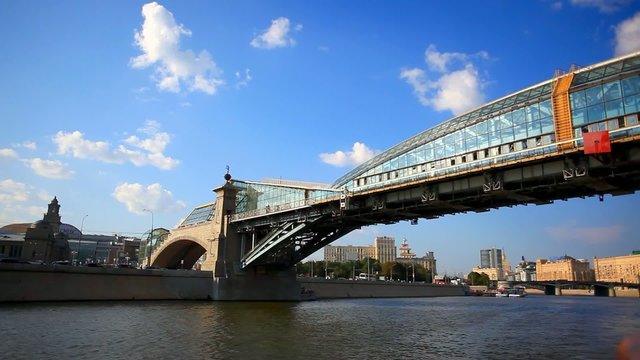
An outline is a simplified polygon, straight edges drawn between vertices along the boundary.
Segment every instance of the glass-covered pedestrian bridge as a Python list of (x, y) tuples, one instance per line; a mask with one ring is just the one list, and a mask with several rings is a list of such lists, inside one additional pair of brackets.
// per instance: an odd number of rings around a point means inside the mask
[[(236, 213), (232, 217), (232, 221), (250, 218), (312, 206), (320, 202), (329, 201), (367, 191), (374, 191), (387, 187), (441, 178), (466, 172), (496, 168), (515, 161), (536, 159), (564, 152), (581, 150), (583, 132), (608, 131), (611, 140), (626, 139), (640, 133), (638, 118), (640, 110), (640, 51), (626, 56), (572, 71), (489, 103), (469, 112), (453, 118), (404, 141), (362, 164), (335, 181), (333, 185), (279, 180), (267, 180), (258, 182), (231, 180), (239, 189), (236, 202)], [(202, 221), (210, 221), (213, 214), (214, 204), (207, 204), (195, 209), (180, 227), (192, 225)]]
[[(582, 146), (582, 132), (608, 130), (612, 140), (639, 133), (638, 114), (640, 110), (640, 52), (630, 55), (578, 70), (544, 82), (492, 102), (472, 111), (449, 120), (406, 140), (357, 167), (337, 180), (331, 187), (352, 192), (364, 191), (395, 184), (442, 176), (547, 154)], [(562, 132), (563, 125), (569, 129), (568, 134)]]

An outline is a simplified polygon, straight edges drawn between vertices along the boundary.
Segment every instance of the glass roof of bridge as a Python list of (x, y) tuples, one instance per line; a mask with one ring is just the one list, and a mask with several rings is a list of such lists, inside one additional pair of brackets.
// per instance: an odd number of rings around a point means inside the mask
[(185, 226), (197, 224), (207, 221), (209, 221), (213, 218), (214, 214), (215, 206), (215, 202), (201, 205), (193, 209), (191, 213), (187, 217), (180, 225), (180, 227)]
[(463, 128), (470, 126), (487, 119), (497, 113), (510, 110), (516, 107), (538, 102), (550, 98), (554, 83), (550, 80), (545, 82), (497, 100), (474, 110), (451, 119), (406, 140), (373, 158), (357, 167), (334, 182), (335, 183), (331, 186), (335, 188), (340, 187), (348, 182), (358, 175), (365, 172), (369, 169), (377, 166), (403, 153)]

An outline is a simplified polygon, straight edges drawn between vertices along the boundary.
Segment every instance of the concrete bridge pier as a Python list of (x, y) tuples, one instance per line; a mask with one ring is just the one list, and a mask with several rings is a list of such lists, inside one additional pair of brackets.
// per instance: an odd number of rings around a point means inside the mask
[(559, 286), (555, 286), (555, 294), (553, 295), (560, 296), (562, 295), (562, 288)]
[(300, 301), (301, 286), (296, 280), (295, 270), (291, 268), (285, 268), (258, 266), (242, 269), (240, 261), (244, 250), (242, 238), (230, 227), (229, 218), (235, 211), (237, 193), (240, 189), (230, 183), (231, 176), (224, 176), (227, 181), (222, 187), (214, 189), (217, 196), (214, 223), (213, 259), (215, 263), (213, 272), (212, 299), (219, 301)]
[(559, 285), (547, 284), (545, 285), (544, 286), (544, 291), (545, 295), (554, 295), (558, 296), (562, 295), (562, 291), (560, 286)]
[(611, 287), (604, 285), (594, 285), (593, 288), (594, 292), (594, 296), (605, 296), (603, 297), (611, 296), (615, 296), (615, 291), (616, 290)]

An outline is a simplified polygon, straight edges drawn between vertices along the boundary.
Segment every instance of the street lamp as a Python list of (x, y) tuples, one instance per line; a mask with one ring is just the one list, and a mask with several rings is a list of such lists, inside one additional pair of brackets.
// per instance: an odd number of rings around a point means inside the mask
[(147, 259), (147, 267), (150, 267), (151, 251), (151, 243), (154, 227), (154, 214), (152, 210), (147, 209), (143, 209), (143, 211), (151, 213), (151, 230), (149, 236), (147, 240), (147, 247), (146, 251)]
[(390, 280), (393, 281), (393, 269), (394, 263), (392, 262), (390, 266)]
[(78, 256), (77, 264), (79, 265), (80, 263), (80, 249), (81, 241), (83, 237), (83, 230), (84, 222), (88, 214), (85, 214), (82, 219), (81, 224), (81, 231), (80, 229), (81, 234), (79, 239), (78, 240), (77, 256)]

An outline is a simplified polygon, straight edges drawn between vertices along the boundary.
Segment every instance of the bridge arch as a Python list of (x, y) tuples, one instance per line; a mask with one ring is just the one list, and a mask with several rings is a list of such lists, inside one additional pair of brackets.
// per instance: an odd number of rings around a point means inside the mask
[(182, 268), (187, 269), (191, 269), (206, 251), (205, 245), (199, 239), (188, 237), (179, 237), (181, 238), (169, 239), (163, 245), (152, 254), (151, 261), (151, 266), (172, 269), (178, 269)]

